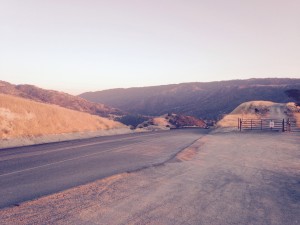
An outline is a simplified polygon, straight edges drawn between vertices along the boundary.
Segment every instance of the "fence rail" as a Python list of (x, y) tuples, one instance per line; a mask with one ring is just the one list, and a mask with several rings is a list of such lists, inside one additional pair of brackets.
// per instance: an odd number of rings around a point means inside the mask
[(298, 125), (297, 124), (295, 120), (287, 119), (288, 120), (282, 119), (243, 119), (239, 118), (238, 121), (238, 128), (240, 131), (245, 130), (260, 130), (273, 131), (292, 132), (300, 132), (300, 128), (296, 126)]

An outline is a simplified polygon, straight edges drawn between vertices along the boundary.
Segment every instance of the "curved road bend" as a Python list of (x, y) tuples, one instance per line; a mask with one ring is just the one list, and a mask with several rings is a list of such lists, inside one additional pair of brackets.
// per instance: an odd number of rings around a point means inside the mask
[(202, 129), (183, 129), (181, 130), (175, 130), (159, 132), (143, 133), (101, 137), (82, 140), (78, 140), (31, 146), (6, 149), (0, 150), (0, 208), (8, 207), (29, 200), (54, 193), (119, 173), (135, 170), (164, 162), (171, 158), (177, 153), (188, 146), (208, 132), (208, 130)]

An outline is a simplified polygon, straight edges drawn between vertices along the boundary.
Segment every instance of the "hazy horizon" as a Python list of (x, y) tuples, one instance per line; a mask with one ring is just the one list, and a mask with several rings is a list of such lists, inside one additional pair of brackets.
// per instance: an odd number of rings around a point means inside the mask
[(223, 1), (194, 0), (184, 1), (132, 1), (97, 1), (93, 0), (81, 1), (45, 1), (29, 0), (25, 2), (16, 0), (0, 1), (0, 79), (15, 84), (31, 84), (44, 88), (79, 94), (83, 92), (120, 88), (138, 87), (193, 82), (205, 82), (238, 79), (261, 78), (300, 78), (300, 47), (299, 43), (300, 27), (299, 1), (270, 0), (245, 2), (235, 0)]
[(300, 79), (300, 78), (292, 77), (262, 77), (258, 78), (252, 77), (251, 78), (239, 79), (227, 79), (221, 80), (201, 81), (194, 81), (188, 82), (172, 83), (160, 84), (152, 85), (138, 86), (120, 87), (116, 87), (104, 89), (98, 89), (90, 90), (90, 89), (82, 91), (83, 92), (70, 92), (63, 90), (56, 89), (44, 87), (33, 83), (13, 83), (7, 80), (2, 80), (5, 82), (12, 83), (10, 84), (17, 85), (32, 85), (36, 86), (40, 88), (52, 90), (56, 91), (60, 91), (74, 95), (79, 95), (88, 92), (92, 92), (108, 90), (115, 89), (122, 89), (139, 88), (156, 86), (173, 85), (189, 83), (201, 83), (220, 82), (226, 81), (241, 80), (261, 79)]

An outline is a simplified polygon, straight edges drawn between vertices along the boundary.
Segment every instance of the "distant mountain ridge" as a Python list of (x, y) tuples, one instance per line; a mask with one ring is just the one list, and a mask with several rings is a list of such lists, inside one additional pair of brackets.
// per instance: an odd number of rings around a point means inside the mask
[(54, 104), (59, 106), (78, 111), (90, 113), (91, 114), (109, 118), (113, 118), (116, 116), (118, 116), (125, 114), (119, 110), (115, 108), (110, 107), (100, 103), (89, 102), (89, 101), (80, 97), (71, 95), (66, 93), (52, 90), (48, 90), (44, 89), (31, 85), (15, 85), (4, 81), (0, 81), (0, 93), (5, 94), (12, 95), (29, 99), (36, 101), (50, 104)]
[(84, 93), (79, 96), (93, 102), (101, 102), (131, 113), (135, 113), (153, 116), (159, 116), (168, 113), (173, 113), (189, 115), (204, 119), (218, 119), (224, 114), (228, 114), (239, 105), (244, 102), (256, 100), (261, 100), (279, 102), (285, 103), (291, 101), (284, 92), (290, 89), (300, 89), (300, 79), (278, 78), (266, 78), (264, 79), (232, 80), (227, 81), (205, 82), (198, 82), (146, 87), (142, 87), (123, 89), (115, 89), (93, 92)]

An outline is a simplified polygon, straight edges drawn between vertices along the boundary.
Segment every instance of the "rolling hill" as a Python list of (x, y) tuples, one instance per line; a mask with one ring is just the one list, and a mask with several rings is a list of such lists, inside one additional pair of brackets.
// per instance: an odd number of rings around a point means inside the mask
[(241, 104), (236, 108), (229, 114), (224, 117), (224, 118), (217, 123), (218, 127), (237, 127), (238, 118), (245, 119), (255, 119), (253, 120), (260, 119), (274, 119), (280, 120), (285, 119), (286, 122), (288, 118), (295, 120), (297, 127), (300, 127), (300, 107), (295, 105), (294, 103), (277, 103), (269, 101), (252, 101), (246, 102)]
[(100, 103), (96, 103), (90, 102), (82, 98), (65, 93), (52, 90), (48, 90), (44, 89), (31, 85), (16, 85), (8, 83), (9, 82), (0, 81), (0, 93), (5, 94), (12, 95), (40, 102), (58, 105), (59, 106), (79, 111), (101, 116), (103, 117), (112, 118), (124, 115), (124, 113), (119, 110), (115, 108), (110, 107)]
[[(129, 128), (118, 122), (90, 114), (64, 108), (59, 106), (42, 103), (10, 95), (0, 94), (0, 147), (3, 147), (4, 142), (11, 139), (22, 138), (30, 138), (41, 137), (49, 135), (61, 135), (81, 132), (85, 132), (108, 131), (122, 129), (129, 132)], [(58, 140), (64, 139), (62, 137)]]
[(84, 93), (79, 96), (93, 102), (101, 102), (131, 113), (135, 113), (153, 116), (159, 116), (168, 113), (174, 113), (194, 116), (198, 118), (216, 120), (222, 118), (223, 114), (228, 114), (240, 104), (248, 101), (259, 100), (287, 103), (292, 100), (285, 94), (285, 90), (294, 89), (300, 89), (300, 79), (274, 78), (269, 78), (265, 79), (231, 80), (230, 81), (208, 82), (207, 83), (201, 82), (176, 84), (159, 86), (131, 88), (125, 89), (114, 89), (102, 91)]

